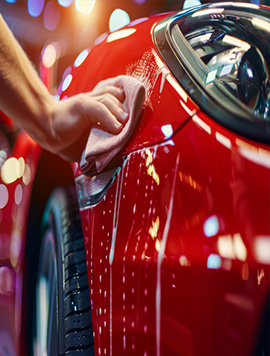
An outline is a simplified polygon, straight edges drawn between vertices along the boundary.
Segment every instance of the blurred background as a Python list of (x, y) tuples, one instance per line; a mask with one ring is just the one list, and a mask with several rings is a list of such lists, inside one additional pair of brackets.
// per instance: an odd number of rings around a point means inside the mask
[[(175, 10), (180, 10), (200, 3), (200, 0), (0, 0), (0, 11), (7, 23), (37, 69), (50, 91), (56, 88), (65, 74), (65, 70), (75, 61), (80, 53), (82, 58), (102, 37), (105, 32), (116, 30), (136, 19), (149, 16), (157, 13)], [(260, 0), (252, 0), (256, 4)]]

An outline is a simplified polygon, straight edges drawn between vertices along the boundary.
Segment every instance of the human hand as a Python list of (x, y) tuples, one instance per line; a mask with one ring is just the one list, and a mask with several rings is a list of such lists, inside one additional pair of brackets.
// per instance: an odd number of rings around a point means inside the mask
[(53, 101), (50, 118), (47, 122), (46, 131), (47, 144), (44, 147), (52, 152), (56, 153), (66, 160), (71, 161), (79, 161), (82, 153), (86, 145), (90, 130), (93, 124), (98, 124), (103, 125), (104, 129), (114, 134), (118, 134), (122, 129), (127, 119), (127, 115), (123, 110), (123, 103), (125, 96), (123, 89), (112, 86), (108, 86), (97, 89), (92, 92), (82, 93), (62, 101)]

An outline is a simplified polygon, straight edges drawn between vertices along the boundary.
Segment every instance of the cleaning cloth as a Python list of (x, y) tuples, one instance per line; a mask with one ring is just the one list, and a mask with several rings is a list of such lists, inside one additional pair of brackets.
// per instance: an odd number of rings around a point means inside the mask
[(97, 125), (92, 128), (81, 160), (81, 168), (84, 173), (88, 173), (101, 172), (127, 143), (131, 137), (142, 111), (145, 95), (145, 88), (143, 83), (133, 77), (124, 75), (121, 75), (114, 78), (107, 79), (99, 83), (94, 90), (99, 88), (102, 86), (113, 85), (124, 89), (125, 94), (125, 98), (123, 105), (124, 112), (128, 114), (128, 118), (124, 127), (120, 133), (116, 135), (107, 132)]

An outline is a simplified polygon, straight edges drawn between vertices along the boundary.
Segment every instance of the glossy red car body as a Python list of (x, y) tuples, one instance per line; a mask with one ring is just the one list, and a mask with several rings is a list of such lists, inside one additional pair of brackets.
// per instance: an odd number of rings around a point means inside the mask
[[(124, 158), (122, 165), (107, 192), (98, 203), (81, 209), (81, 219), (84, 234), (92, 312), (95, 355), (161, 355), (236, 356), (256, 354), (269, 303), (270, 227), (269, 221), (270, 205), (270, 150), (268, 146), (246, 139), (221, 126), (200, 110), (174, 78), (156, 50), (152, 36), (154, 26), (167, 15), (158, 15), (130, 25), (105, 39), (93, 49), (81, 65), (72, 68), (69, 87), (59, 93), (61, 98), (92, 89), (100, 80), (121, 74), (131, 75), (146, 83), (145, 108), (139, 125), (128, 145), (118, 158)], [(5, 160), (14, 156), (12, 170), (18, 170), (16, 179), (8, 184), (1, 182), (0, 190), (0, 354), (8, 355), (23, 354), (25, 345), (25, 319), (27, 315), (23, 307), (27, 297), (25, 267), (31, 265), (31, 260), (26, 260), (28, 218), (34, 219), (32, 207), (41, 199), (41, 206), (54, 186), (72, 183), (71, 167), (76, 182), (82, 175), (78, 164), (69, 165), (43, 151), (24, 133), (20, 132), (16, 137), (16, 141)], [(2, 129), (7, 133), (13, 130), (5, 124)]]

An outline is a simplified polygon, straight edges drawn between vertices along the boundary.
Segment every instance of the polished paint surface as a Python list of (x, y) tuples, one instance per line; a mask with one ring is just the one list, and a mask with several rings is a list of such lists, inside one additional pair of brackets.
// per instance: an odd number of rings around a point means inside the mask
[[(253, 354), (269, 297), (270, 233), (269, 219), (270, 207), (270, 147), (248, 140), (225, 129), (202, 112), (179, 85), (159, 56), (153, 44), (152, 27), (166, 15), (152, 17), (136, 24), (132, 24), (105, 39), (91, 51), (85, 60), (71, 69), (59, 88), (59, 94), (62, 99), (82, 91), (90, 90), (101, 80), (120, 74), (132, 75), (144, 82), (147, 89), (143, 115), (131, 141), (119, 155), (124, 160), (120, 167), (115, 163), (116, 176), (99, 203), (81, 209), (81, 214), (85, 243), (94, 330), (95, 355), (152, 355), (247, 356)], [(23, 353), (24, 345), (20, 340), (24, 323), (22, 319), (22, 292), (26, 223), (35, 174), (40, 157), (41, 150), (25, 133), (17, 135), (15, 146), (0, 157), (1, 173), (6, 163), (9, 174), (6, 182), (0, 181), (0, 352), (11, 355)], [(72, 167), (75, 178), (81, 176), (79, 165), (75, 162)], [(6, 147), (6, 140), (1, 136), (2, 147)]]
[[(251, 355), (255, 349), (261, 321), (265, 312), (269, 290), (270, 239), (269, 212), (270, 151), (268, 146), (263, 146), (232, 133), (216, 123), (200, 111), (172, 76), (157, 54), (146, 35), (137, 39), (141, 32), (151, 34), (153, 19), (136, 27), (137, 33), (114, 44), (104, 42), (92, 52), (84, 63), (81, 70), (88, 73), (86, 77), (95, 81), (96, 63), (102, 63), (101, 80), (110, 74), (127, 73), (145, 82), (147, 90), (144, 112), (140, 126), (122, 155), (127, 157), (108, 191), (100, 203), (81, 210), (89, 270), (89, 280), (95, 336), (96, 355), (236, 355)], [(69, 90), (86, 90), (86, 85), (75, 74)], [(75, 175), (81, 175), (78, 167), (74, 166)], [(111, 58), (106, 61), (104, 57), (108, 50)], [(135, 52), (140, 59), (132, 59)]]

